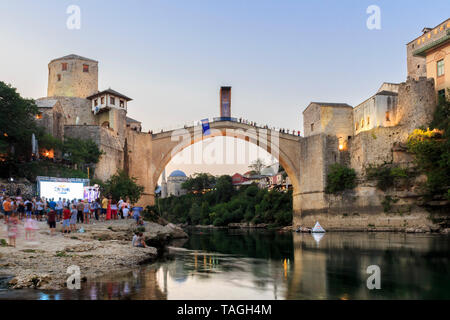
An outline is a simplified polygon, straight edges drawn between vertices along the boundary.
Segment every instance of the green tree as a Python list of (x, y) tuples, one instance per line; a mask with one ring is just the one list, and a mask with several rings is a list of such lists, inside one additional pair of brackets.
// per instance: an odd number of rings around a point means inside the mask
[(2, 160), (0, 164), (0, 175), (4, 177), (14, 174), (20, 174), (18, 164), (30, 160), (31, 156), (31, 140), (33, 132), (38, 140), (44, 133), (43, 129), (37, 126), (35, 119), (39, 112), (37, 107), (34, 101), (30, 99), (26, 99), (22, 98), (15, 88), (0, 81), (0, 157)]
[(215, 177), (210, 174), (206, 173), (196, 173), (191, 177), (190, 177), (184, 182), (183, 183), (181, 187), (189, 192), (201, 192), (204, 190), (213, 188), (213, 187), (215, 183)]
[(68, 160), (72, 163), (80, 167), (86, 164), (94, 164), (98, 163), (103, 152), (99, 149), (97, 145), (93, 140), (89, 139), (85, 140), (76, 138), (67, 137), (64, 142), (62, 148), (63, 153)]
[(202, 214), (201, 208), (196, 201), (191, 207), (189, 211), (189, 215), (191, 223), (195, 225), (199, 224), (201, 222)]
[(227, 175), (222, 175), (217, 179), (216, 188), (216, 201), (217, 203), (229, 201), (234, 193), (234, 189), (231, 176)]
[(126, 172), (121, 170), (114, 175), (104, 184), (103, 189), (104, 194), (111, 195), (113, 199), (118, 200), (122, 197), (123, 198), (129, 198), (131, 203), (135, 203), (140, 199), (141, 195), (144, 190), (144, 187), (137, 184), (136, 179), (127, 175)]
[(356, 185), (356, 172), (352, 169), (337, 163), (330, 166), (328, 175), (327, 176), (327, 185), (325, 191), (327, 193), (335, 193), (349, 189), (353, 189)]

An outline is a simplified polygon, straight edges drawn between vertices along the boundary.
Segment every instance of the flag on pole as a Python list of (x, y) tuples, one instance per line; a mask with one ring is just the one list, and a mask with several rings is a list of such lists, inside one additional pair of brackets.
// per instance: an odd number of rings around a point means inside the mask
[(202, 123), (203, 133), (204, 135), (208, 135), (212, 132), (210, 132), (210, 128), (209, 119), (202, 119), (201, 121)]

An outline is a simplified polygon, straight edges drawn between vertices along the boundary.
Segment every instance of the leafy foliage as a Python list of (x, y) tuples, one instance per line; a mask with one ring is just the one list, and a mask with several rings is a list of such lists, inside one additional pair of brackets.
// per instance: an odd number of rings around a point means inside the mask
[(189, 192), (201, 192), (204, 190), (211, 189), (215, 185), (215, 181), (216, 181), (215, 177), (210, 174), (206, 173), (197, 173), (192, 177), (188, 178), (182, 185), (182, 188), (187, 190)]
[(67, 156), (67, 160), (76, 165), (81, 166), (87, 164), (95, 164), (99, 162), (100, 157), (103, 153), (98, 147), (96, 143), (90, 139), (84, 140), (76, 138), (67, 137), (62, 146), (62, 152)]
[(135, 178), (129, 177), (125, 171), (119, 171), (109, 179), (102, 187), (103, 194), (111, 195), (113, 199), (118, 200), (122, 197), (124, 199), (128, 198), (131, 203), (135, 203), (140, 199), (141, 195), (144, 190), (144, 187), (137, 184)]
[[(100, 157), (102, 153), (96, 144), (91, 140), (72, 139), (70, 138), (63, 142), (47, 133), (43, 127), (39, 126), (35, 119), (39, 112), (38, 108), (34, 101), (30, 99), (24, 99), (16, 91), (16, 89), (0, 81), (0, 122), (0, 157), (2, 161), (0, 163), (0, 177), (7, 177), (13, 176), (18, 177), (25, 177), (33, 180), (38, 175), (50, 175), (60, 177), (76, 177), (83, 178), (88, 176), (83, 172), (69, 167), (68, 164), (76, 165), (77, 168), (81, 168), (87, 164), (98, 163)], [(66, 164), (61, 164), (45, 161), (31, 162), (31, 141), (33, 133), (39, 142), (39, 147), (49, 150), (53, 149), (67, 153)]]
[(327, 184), (325, 192), (329, 194), (333, 194), (349, 189), (353, 189), (356, 185), (356, 172), (352, 169), (337, 163), (330, 166), (328, 175), (327, 176)]
[(385, 191), (390, 188), (394, 187), (396, 179), (401, 178), (408, 178), (409, 176), (407, 170), (403, 168), (397, 167), (387, 163), (377, 166), (373, 165), (369, 165), (366, 169), (366, 175), (367, 179), (372, 180), (377, 180), (377, 186), (380, 190)]
[[(34, 100), (22, 98), (16, 91), (16, 89), (0, 81), (0, 114), (2, 115), (0, 118), (0, 153), (4, 153), (8, 152), (17, 159), (25, 157), (31, 148), (31, 138), (33, 133), (38, 134), (42, 134), (42, 130), (39, 130), (34, 119), (39, 112)], [(11, 146), (15, 150), (11, 153)]]
[(408, 138), (407, 145), (408, 151), (414, 154), (417, 166), (419, 171), (427, 175), (426, 189), (430, 195), (441, 195), (446, 197), (450, 190), (450, 102), (442, 99), (436, 108), (433, 120), (431, 124), (431, 129), (416, 129)]
[(214, 189), (209, 192), (203, 193), (191, 193), (178, 197), (171, 197), (163, 199), (157, 199), (157, 203), (154, 207), (163, 218), (175, 223), (187, 223), (193, 225), (201, 224), (206, 225), (225, 226), (231, 223), (241, 222), (262, 223), (277, 225), (282, 226), (291, 224), (292, 220), (292, 192), (282, 192), (274, 190), (259, 189), (256, 185), (243, 186), (239, 190), (235, 190), (231, 182), (231, 176), (222, 176), (217, 178), (217, 182)]

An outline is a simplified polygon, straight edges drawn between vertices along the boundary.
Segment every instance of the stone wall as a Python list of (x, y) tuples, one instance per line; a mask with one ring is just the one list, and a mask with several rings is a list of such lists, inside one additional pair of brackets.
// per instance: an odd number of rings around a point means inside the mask
[(404, 130), (411, 132), (415, 129), (421, 126), (428, 126), (432, 120), (436, 105), (436, 96), (433, 79), (420, 78), (419, 80), (412, 79), (400, 84), (398, 95), (398, 101), (396, 119), (396, 125), (400, 125), (404, 126)]
[[(421, 126), (427, 126), (432, 119), (436, 104), (433, 80), (422, 79), (418, 80), (409, 80), (399, 86), (395, 126), (387, 127), (379, 127), (359, 133), (351, 138), (348, 147), (348, 151), (338, 151), (338, 137), (332, 133), (312, 135), (307, 137), (301, 141), (300, 174), (300, 193), (299, 200), (301, 209), (299, 214), (294, 213), (293, 224), (295, 228), (300, 225), (312, 227), (318, 220), (325, 229), (332, 230), (350, 229), (355, 230), (370, 230), (375, 228), (379, 230), (404, 230), (410, 228), (418, 228), (425, 230), (434, 227), (427, 211), (417, 205), (420, 194), (417, 187), (424, 177), (418, 177), (405, 186), (391, 190), (387, 193), (377, 189), (374, 181), (366, 181), (365, 170), (367, 166), (393, 162), (405, 166), (411, 165), (412, 157), (406, 151), (405, 143), (409, 134), (415, 129)], [(336, 162), (349, 164), (358, 173), (358, 187), (338, 195), (325, 194), (327, 172), (331, 164)], [(383, 204), (388, 194), (398, 202), (392, 203), (391, 213), (385, 213)], [(318, 108), (314, 116), (322, 121), (322, 114), (318, 117)]]
[(17, 195), (18, 191), (20, 191), (20, 195), (24, 198), (31, 198), (35, 196), (36, 194), (36, 184), (32, 183), (25, 179), (21, 179), (15, 180), (12, 182), (10, 182), (6, 179), (0, 179), (0, 191), (1, 193), (5, 193), (6, 195), (15, 196)]
[[(352, 127), (353, 123), (353, 111), (352, 107), (336, 106), (336, 107), (317, 104), (312, 102), (309, 107), (303, 112), (304, 133), (305, 137), (322, 133), (330, 135), (335, 135), (342, 140), (346, 141), (348, 137), (353, 135), (353, 131)], [(313, 123), (313, 131), (311, 126)]]
[[(58, 100), (45, 98), (36, 101), (39, 107), (39, 111), (41, 114), (42, 118), (37, 121), (39, 125), (44, 127), (48, 133), (62, 141), (64, 137), (64, 124), (65, 114), (60, 102)], [(52, 107), (40, 107), (47, 103), (51, 103)]]
[(99, 147), (103, 152), (99, 162), (96, 166), (95, 173), (95, 177), (104, 181), (108, 180), (113, 175), (120, 169), (123, 169), (124, 163), (123, 161), (124, 157), (124, 152), (123, 154), (124, 147), (116, 133), (110, 129), (91, 125), (84, 125), (78, 126), (70, 125), (65, 127), (65, 133), (66, 137), (70, 137), (82, 139), (92, 139)]
[(53, 97), (60, 102), (65, 115), (64, 124), (67, 125), (75, 125), (78, 117), (78, 125), (98, 125), (96, 118), (92, 112), (91, 101), (86, 99), (74, 97)]
[[(138, 204), (142, 206), (153, 205), (155, 196), (154, 189), (156, 185), (157, 181), (154, 181), (152, 173), (156, 170), (155, 165), (152, 161), (153, 151), (152, 135), (147, 133), (142, 133), (128, 129), (126, 131), (125, 152), (124, 167), (129, 175), (137, 179), (137, 183), (145, 187), (145, 190)], [(161, 153), (157, 155), (161, 157)]]

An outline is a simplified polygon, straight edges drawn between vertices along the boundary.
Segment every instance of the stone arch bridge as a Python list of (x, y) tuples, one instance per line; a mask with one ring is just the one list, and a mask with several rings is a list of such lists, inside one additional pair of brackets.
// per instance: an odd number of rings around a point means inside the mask
[(292, 182), (293, 188), (293, 198), (294, 224), (300, 224), (301, 216), (322, 208), (325, 203), (324, 194), (326, 175), (326, 170), (331, 163), (342, 161), (342, 152), (338, 152), (338, 142), (337, 138), (320, 134), (308, 137), (297, 136), (233, 121), (216, 121), (210, 123), (210, 134), (204, 136), (201, 125), (188, 127), (181, 129), (153, 134), (143, 133), (127, 129), (127, 136), (125, 146), (124, 167), (130, 176), (137, 178), (139, 184), (144, 186), (145, 190), (139, 204), (144, 206), (155, 204), (155, 195), (154, 191), (159, 177), (166, 166), (175, 155), (190, 146), (200, 141), (220, 136), (226, 136), (247, 141), (260, 147), (279, 160)]

